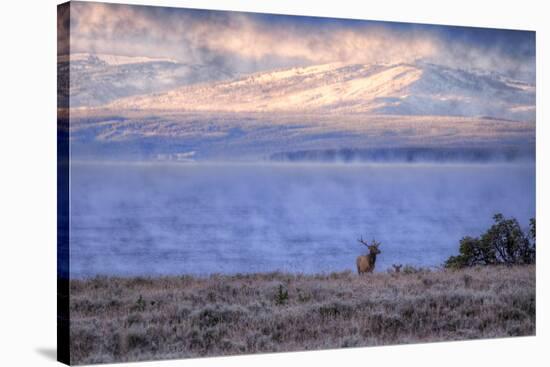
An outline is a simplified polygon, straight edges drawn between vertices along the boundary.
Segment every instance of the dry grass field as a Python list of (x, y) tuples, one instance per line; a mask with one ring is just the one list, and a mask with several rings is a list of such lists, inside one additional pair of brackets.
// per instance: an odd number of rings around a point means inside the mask
[(322, 349), (529, 335), (535, 335), (535, 266), (497, 267), (487, 266), (456, 271), (428, 271), (409, 269), (400, 273), (377, 273), (360, 276), (349, 272), (314, 275), (275, 273), (198, 277), (123, 278), (103, 277), (71, 281), (71, 363), (76, 364), (128, 361)]

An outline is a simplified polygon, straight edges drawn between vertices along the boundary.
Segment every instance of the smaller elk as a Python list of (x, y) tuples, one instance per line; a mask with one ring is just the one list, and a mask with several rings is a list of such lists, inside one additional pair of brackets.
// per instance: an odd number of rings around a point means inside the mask
[(392, 268), (393, 267), (395, 273), (400, 273), (402, 266), (402, 264), (392, 264)]
[(366, 246), (369, 250), (369, 255), (364, 255), (358, 256), (356, 261), (358, 274), (369, 273), (373, 271), (374, 269), (377, 255), (381, 253), (379, 249), (380, 243), (373, 239), (372, 243), (370, 245), (362, 238), (357, 241)]

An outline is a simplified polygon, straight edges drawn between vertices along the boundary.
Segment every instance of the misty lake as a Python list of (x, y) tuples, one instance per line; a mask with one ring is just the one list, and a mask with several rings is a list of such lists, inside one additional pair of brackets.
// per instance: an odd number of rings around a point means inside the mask
[(446, 165), (398, 164), (378, 165), (338, 164), (108, 164), (72, 163), (71, 168), (71, 249), (71, 277), (85, 277), (97, 275), (158, 275), (285, 271), (306, 273), (355, 270), (355, 258), (367, 249), (356, 241), (360, 236), (369, 241), (374, 238), (382, 243), (375, 271), (383, 271), (395, 263), (437, 267), (450, 255), (457, 252), (459, 239), (467, 235), (478, 236), (492, 224), (492, 215), (498, 212), (517, 218), (523, 227), (527, 227), (529, 218), (535, 217), (535, 167), (533, 163), (511, 164)]

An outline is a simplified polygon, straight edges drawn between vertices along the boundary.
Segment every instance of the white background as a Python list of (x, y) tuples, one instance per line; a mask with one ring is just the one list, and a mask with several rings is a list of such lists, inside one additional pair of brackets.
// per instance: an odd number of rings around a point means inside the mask
[[(55, 364), (56, 344), (56, 0), (19, 1), (2, 2), (0, 10), (0, 108), (0, 366), (38, 366)], [(487, 364), (497, 366), (537, 366), (550, 364), (550, 337), (548, 289), (548, 252), (545, 247), (550, 239), (549, 220), (549, 196), (542, 188), (548, 187), (549, 148), (549, 129), (543, 119), (544, 86), (549, 86), (549, 35), (548, 9), (544, 9), (544, 1), (398, 0), (359, 1), (347, 0), (326, 1), (314, 0), (187, 0), (151, 1), (124, 1), (128, 3), (337, 17), (537, 30), (537, 228), (538, 232), (537, 297), (537, 336), (494, 340), (442, 343), (315, 352), (288, 353), (130, 364), (134, 366), (261, 366), (301, 365), (339, 366), (358, 365), (381, 366), (405, 365), (410, 366), (458, 366)]]

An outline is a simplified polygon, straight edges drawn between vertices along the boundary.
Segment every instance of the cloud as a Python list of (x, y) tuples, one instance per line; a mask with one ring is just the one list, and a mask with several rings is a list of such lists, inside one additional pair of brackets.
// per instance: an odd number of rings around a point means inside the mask
[(187, 61), (194, 61), (212, 53), (260, 62), (270, 57), (303, 60), (312, 63), (322, 63), (338, 61), (363, 62), (375, 62), (395, 60), (409, 60), (431, 55), (434, 51), (433, 42), (425, 38), (407, 36), (372, 26), (367, 29), (339, 29), (333, 26), (324, 28), (307, 25), (279, 25), (255, 19), (254, 14), (187, 11), (177, 10), (173, 12), (159, 8), (104, 4), (74, 3), (72, 18), (72, 49), (81, 52), (93, 50), (98, 51), (145, 55), (153, 52), (157, 56), (175, 57)]
[[(193, 64), (215, 64), (241, 72), (252, 72), (278, 67), (335, 62), (364, 63), (387, 62), (391, 63), (406, 62), (422, 59), (470, 67), (489, 68), (524, 75), (534, 71), (534, 57), (513, 58), (509, 55), (512, 51), (504, 49), (505, 42), (481, 44), (476, 40), (477, 32), (467, 38), (458, 39), (448, 36), (449, 32), (441, 32), (454, 27), (406, 25), (395, 23), (338, 20), (322, 18), (280, 16), (260, 14), (182, 9), (156, 7), (77, 2), (71, 4), (71, 51), (76, 52), (96, 52), (135, 56), (167, 57)], [(469, 34), (466, 30), (459, 34)]]
[[(460, 40), (447, 41), (447, 40), (439, 40), (438, 51), (433, 61), (449, 66), (468, 69), (478, 69), (497, 72), (504, 74), (510, 77), (535, 83), (536, 59), (534, 51), (534, 38), (525, 42), (517, 42), (513, 44), (518, 48), (512, 51), (509, 50), (505, 37), (493, 41), (495, 42), (491, 44), (478, 44), (473, 47), (468, 41)], [(532, 46), (533, 52), (525, 51)]]
[(294, 25), (290, 26), (276, 26), (255, 21), (249, 16), (239, 15), (233, 17), (231, 27), (215, 28), (212, 33), (201, 33), (196, 39), (196, 45), (205, 45), (208, 49), (219, 50), (226, 53), (238, 55), (243, 58), (259, 61), (272, 56), (290, 59), (301, 59), (313, 63), (324, 63), (340, 61), (361, 63), (382, 62), (404, 62), (433, 55), (435, 51), (433, 41), (427, 37), (419, 37), (402, 35), (380, 27), (360, 27), (353, 29), (340, 29), (336, 27), (322, 27)]

